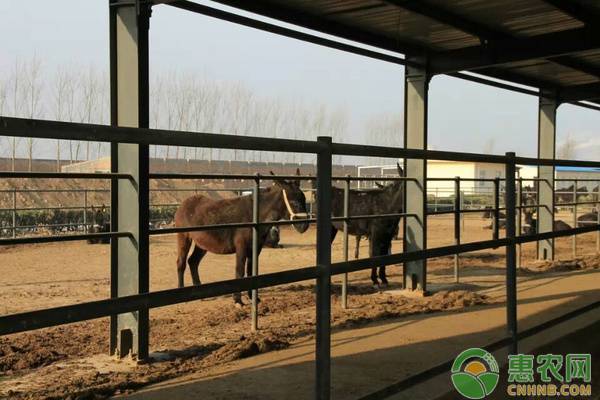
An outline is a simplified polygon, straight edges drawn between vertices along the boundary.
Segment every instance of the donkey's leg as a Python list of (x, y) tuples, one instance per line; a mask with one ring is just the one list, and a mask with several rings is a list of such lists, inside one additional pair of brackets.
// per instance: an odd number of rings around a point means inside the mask
[(191, 240), (186, 233), (177, 233), (177, 239), (178, 255), (177, 262), (178, 284), (180, 288), (184, 286), (184, 273), (186, 264), (186, 260), (191, 244)]
[[(374, 287), (378, 287), (379, 286), (379, 282), (377, 278), (377, 268), (376, 266), (371, 268), (371, 279)], [(370, 235), (369, 238), (369, 257), (374, 257), (376, 252), (374, 246), (374, 240), (372, 235)]]
[[(248, 258), (247, 256), (246, 265), (246, 276), (249, 277), (253, 276), (253, 266), (252, 257), (251, 254)], [(248, 293), (248, 298), (251, 299), (252, 297), (252, 290), (248, 290), (247, 295)], [(260, 254), (261, 249), (259, 247), (259, 256)], [(261, 300), (257, 297), (258, 303)]]
[(356, 240), (356, 245), (355, 249), (354, 258), (357, 259), (359, 258), (359, 250), (361, 238), (360, 234), (355, 236)]
[[(379, 267), (379, 277), (383, 285), (387, 286), (389, 282), (388, 281), (386, 275), (386, 267), (387, 266), (383, 265)], [(390, 238), (388, 246), (387, 244), (387, 249), (384, 254), (383, 252), (382, 254), (390, 255), (391, 253), (391, 240)]]
[[(235, 275), (236, 279), (240, 279), (244, 277), (244, 267), (248, 256), (246, 246), (237, 245), (236, 248), (236, 264)], [(240, 292), (233, 293), (233, 298), (234, 302), (238, 307), (243, 305)]]
[(332, 226), (331, 233), (331, 238), (330, 243), (334, 243), (332, 242), (334, 241), (338, 231), (334, 226)]
[(188, 258), (188, 264), (190, 269), (190, 273), (192, 278), (193, 285), (199, 286), (201, 283), (198, 272), (198, 268), (199, 264), (207, 251), (202, 249), (195, 245), (192, 253)]

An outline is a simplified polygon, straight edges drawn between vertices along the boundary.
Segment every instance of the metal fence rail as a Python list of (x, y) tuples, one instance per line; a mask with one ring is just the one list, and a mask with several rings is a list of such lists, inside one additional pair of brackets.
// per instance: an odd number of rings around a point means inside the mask
[[(111, 259), (111, 298), (103, 300), (10, 315), (0, 316), (0, 335), (108, 316), (114, 321), (118, 315), (137, 311), (142, 319), (148, 319), (148, 309), (253, 289), (253, 308), (256, 307), (256, 289), (308, 280), (316, 280), (316, 368), (319, 388), (328, 392), (330, 375), (331, 294), (331, 276), (372, 268), (373, 264), (388, 265), (500, 247), (506, 247), (507, 279), (507, 329), (509, 337), (505, 343), (515, 352), (518, 344), (516, 289), (516, 246), (521, 243), (596, 231), (600, 231), (600, 225), (575, 228), (563, 231), (538, 233), (530, 236), (517, 235), (515, 224), (517, 205), (515, 169), (516, 164), (563, 165), (600, 167), (597, 162), (519, 158), (508, 152), (505, 156), (396, 148), (332, 143), (330, 138), (321, 137), (316, 141), (303, 141), (243, 136), (232, 140), (230, 135), (176, 132), (137, 128), (127, 128), (0, 117), (0, 135), (61, 139), (107, 141), (114, 143), (128, 143), (236, 149), (313, 153), (317, 155), (317, 177), (282, 176), (278, 177), (254, 177), (254, 220), (232, 224), (150, 230), (146, 227), (138, 232), (112, 232), (103, 234), (72, 235), (7, 239), (0, 240), (0, 245), (73, 240), (101, 237), (140, 240), (143, 247), (150, 235), (210, 229), (252, 228), (254, 233), (253, 260), (258, 261), (256, 249), (256, 231), (261, 225), (288, 224), (317, 221), (317, 252), (315, 265), (294, 270), (260, 275), (256, 263), (253, 276), (197, 286), (150, 292), (143, 281), (137, 294), (119, 295), (112, 281), (117, 278), (114, 258)], [(331, 217), (332, 155), (354, 155), (424, 160), (431, 159), (458, 161), (481, 161), (504, 164), (506, 174), (506, 237), (500, 238), (495, 227), (494, 239), (461, 244), (459, 236), (455, 245), (400, 253), (353, 261), (331, 262), (330, 231), (334, 220), (347, 222), (353, 219), (374, 216), (349, 216), (346, 210), (343, 217)], [(310, 218), (288, 221), (259, 221), (256, 217), (258, 190), (261, 179), (316, 179), (317, 219)], [(149, 179), (166, 179), (166, 174), (143, 174), (136, 176), (120, 173), (103, 176), (113, 182), (120, 179), (133, 180), (147, 189)], [(98, 175), (89, 176), (78, 174), (62, 173), (43, 175), (50, 178), (80, 177), (86, 179), (98, 179)], [(495, 179), (494, 210), (496, 222), (500, 207), (499, 180)], [(168, 174), (169, 179), (195, 179), (203, 174)], [(144, 258), (140, 264), (142, 279), (147, 279), (148, 260)], [(402, 217), (413, 217), (412, 213), (387, 214), (379, 218)], [(140, 204), (147, 204), (149, 194), (149, 190), (140, 192)], [(138, 335), (147, 335), (148, 325), (140, 322)], [(457, 204), (455, 216), (465, 211)], [(256, 313), (252, 313), (253, 327), (257, 324)], [(5, 172), (1, 177), (16, 177)], [(340, 177), (345, 182), (356, 178)], [(29, 173), (17, 173), (23, 178)], [(148, 349), (140, 349), (143, 356)]]

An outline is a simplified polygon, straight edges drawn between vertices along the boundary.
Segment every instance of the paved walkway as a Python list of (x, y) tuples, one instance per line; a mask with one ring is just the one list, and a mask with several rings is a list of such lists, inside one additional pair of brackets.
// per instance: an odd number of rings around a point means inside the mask
[[(489, 343), (505, 336), (506, 309), (501, 305), (470, 308), (463, 312), (422, 315), (374, 324), (358, 329), (340, 331), (332, 334), (332, 382), (334, 399), (356, 399), (377, 391), (418, 372), (450, 359), (466, 348)], [(314, 339), (306, 339), (287, 349), (233, 362), (209, 373), (200, 372), (148, 387), (127, 397), (129, 399), (228, 399), (313, 399), (314, 363)], [(519, 279), (519, 329), (530, 327), (600, 299), (600, 271), (584, 271), (543, 277), (523, 277)], [(600, 320), (600, 311), (593, 311), (524, 342), (520, 347), (524, 351), (556, 339), (573, 330)], [(393, 399), (428, 399), (447, 392), (450, 388), (449, 374), (443, 374), (428, 382), (396, 395)], [(482, 291), (500, 301), (504, 298), (504, 287), (500, 284)]]

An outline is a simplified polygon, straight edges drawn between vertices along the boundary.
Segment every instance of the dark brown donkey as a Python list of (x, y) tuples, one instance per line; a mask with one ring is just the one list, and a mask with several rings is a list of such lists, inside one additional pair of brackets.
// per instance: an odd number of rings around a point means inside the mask
[[(395, 181), (378, 189), (360, 190), (349, 190), (348, 216), (391, 214), (402, 213), (404, 209), (404, 181)], [(348, 221), (348, 234), (359, 237), (363, 236), (369, 239), (369, 256), (372, 257), (389, 254), (392, 240), (397, 234), (400, 217), (392, 217), (388, 218), (377, 218), (354, 220)], [(332, 193), (332, 215), (336, 217), (343, 216), (344, 190), (334, 187)], [(386, 275), (385, 266), (381, 265), (372, 267), (371, 278), (374, 285), (379, 286), (378, 276), (383, 285), (387, 285), (388, 281)], [(343, 221), (333, 221), (331, 242), (333, 242), (338, 230), (343, 230)], [(399, 176), (404, 176), (402, 168), (397, 164)]]
[[(236, 278), (244, 278), (244, 264), (246, 264), (248, 277), (252, 272), (252, 228), (231, 228), (225, 229), (178, 233), (178, 250), (177, 267), (179, 288), (184, 286), (184, 273), (187, 261), (194, 286), (201, 284), (198, 272), (199, 263), (207, 252), (218, 254), (236, 254)], [(175, 215), (175, 227), (186, 227), (217, 224), (252, 222), (253, 196), (249, 195), (215, 201), (203, 195), (196, 195), (186, 199), (178, 209)], [(271, 187), (259, 191), (259, 218), (260, 222), (286, 219), (307, 219), (305, 195), (300, 188), (300, 180), (291, 181), (275, 181)], [(258, 248), (260, 253), (271, 226), (264, 225), (259, 228)], [(303, 233), (308, 229), (308, 223), (292, 224), (298, 232)], [(236, 305), (243, 305), (240, 292), (233, 295)], [(188, 258), (190, 247), (194, 248)]]

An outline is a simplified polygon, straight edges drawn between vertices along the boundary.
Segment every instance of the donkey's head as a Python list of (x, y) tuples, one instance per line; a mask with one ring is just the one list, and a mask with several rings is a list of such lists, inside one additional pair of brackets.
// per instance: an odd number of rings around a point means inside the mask
[[(396, 180), (386, 185), (378, 185), (381, 189), (386, 195), (386, 200), (389, 205), (394, 212), (403, 212), (404, 208), (404, 201), (405, 181), (401, 180)], [(404, 172), (401, 166), (397, 162), (397, 168), (399, 177), (404, 177)]]
[[(274, 185), (280, 188), (282, 193), (282, 200), (284, 205), (287, 218), (291, 220), (300, 219), (307, 219), (308, 217), (306, 202), (306, 198), (300, 187), (300, 180), (274, 180)], [(293, 224), (294, 228), (300, 233), (304, 233), (310, 227), (308, 222), (299, 223)], [(295, 174), (300, 175), (299, 169), (298, 168)], [(271, 175), (275, 175), (272, 171)]]

